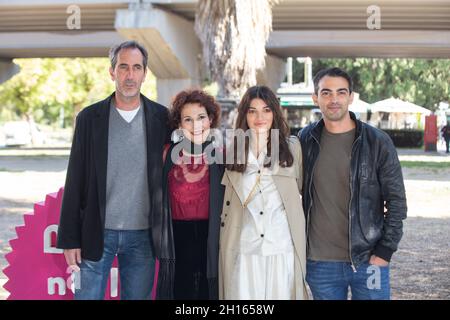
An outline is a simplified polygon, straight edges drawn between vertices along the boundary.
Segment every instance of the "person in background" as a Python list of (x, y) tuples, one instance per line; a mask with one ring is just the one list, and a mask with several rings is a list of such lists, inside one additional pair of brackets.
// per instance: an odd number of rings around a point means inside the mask
[(442, 126), (441, 132), (442, 136), (445, 141), (446, 149), (446, 153), (449, 153), (450, 137), (450, 121), (447, 121), (447, 123), (443, 128)]

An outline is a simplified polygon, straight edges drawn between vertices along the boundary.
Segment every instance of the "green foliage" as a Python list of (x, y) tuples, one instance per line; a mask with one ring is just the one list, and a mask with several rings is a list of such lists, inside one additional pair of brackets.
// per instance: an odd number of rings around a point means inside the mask
[(446, 161), (439, 162), (433, 161), (400, 161), (402, 167), (407, 168), (421, 168), (442, 169), (446, 169), (450, 168), (450, 162)]
[[(52, 59), (17, 59), (13, 61), (21, 67), (21, 72), (8, 81), (0, 85), (0, 120), (10, 119), (13, 115), (18, 117), (33, 116), (35, 121), (48, 124), (59, 123), (62, 109), (65, 125), (71, 126), (75, 115), (84, 107), (104, 98), (114, 91), (114, 85), (109, 76), (109, 62), (107, 58), (64, 58)], [(356, 59), (325, 59), (313, 60), (313, 74), (323, 68), (334, 66), (338, 66), (348, 71), (354, 79), (354, 90), (360, 93), (360, 98), (370, 103), (388, 98), (392, 96), (415, 103), (431, 110), (435, 110), (440, 101), (450, 101), (450, 60), (446, 59), (427, 60), (423, 59), (386, 59), (358, 58)], [(144, 83), (141, 91), (149, 98), (156, 99), (156, 78), (148, 71), (147, 79)], [(293, 63), (294, 73), (294, 82), (304, 81), (303, 76), (303, 66), (294, 59)], [(211, 91), (217, 91), (215, 87), (210, 87)]]
[(431, 110), (436, 110), (440, 101), (450, 101), (450, 60), (446, 59), (435, 59), (431, 60), (419, 59), (404, 59), (400, 58), (390, 59), (358, 58), (356, 59), (327, 59), (313, 60), (313, 74), (324, 68), (335, 66), (341, 67), (351, 75), (354, 81), (354, 91), (360, 93), (360, 98), (368, 103), (372, 103), (392, 97), (399, 98), (419, 105)]
[[(105, 58), (62, 58), (54, 59), (47, 58), (43, 59), (17, 59), (13, 61), (20, 66), (21, 71), (10, 80), (0, 85), (0, 114), (14, 113), (19, 117), (33, 117), (36, 122), (51, 124), (60, 121), (60, 117), (63, 113), (65, 125), (71, 126), (75, 115), (84, 107), (105, 98), (114, 91), (114, 84), (109, 75), (109, 60)], [(142, 92), (150, 98), (155, 98), (156, 94), (155, 78), (149, 71), (146, 81), (143, 85)]]
[[(450, 60), (442, 59), (427, 60), (425, 59), (402, 59), (400, 58), (390, 59), (358, 58), (356, 59), (323, 59), (313, 60), (313, 74), (324, 68), (336, 66), (346, 70), (352, 77), (354, 81), (354, 91), (360, 93), (360, 98), (368, 103), (372, 103), (392, 97), (394, 97), (414, 103), (434, 111), (441, 101), (450, 101)], [(293, 64), (293, 83), (304, 82), (303, 65), (294, 59)]]

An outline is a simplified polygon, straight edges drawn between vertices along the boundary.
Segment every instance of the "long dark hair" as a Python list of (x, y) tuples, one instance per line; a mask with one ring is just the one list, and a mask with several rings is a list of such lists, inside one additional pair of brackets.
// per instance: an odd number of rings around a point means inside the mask
[[(287, 140), (290, 133), (289, 127), (282, 113), (281, 107), (278, 99), (272, 90), (265, 86), (253, 86), (246, 91), (239, 104), (238, 109), (238, 113), (236, 123), (236, 129), (242, 129), (245, 133), (249, 128), (246, 117), (252, 100), (257, 98), (263, 100), (273, 113), (273, 121), (270, 129), (279, 129), (279, 153), (278, 157), (280, 167), (290, 167), (293, 163), (293, 156), (289, 148)], [(248, 160), (249, 144), (249, 137), (245, 136), (245, 144), (244, 161), (238, 162), (238, 138), (235, 133), (233, 138), (233, 142), (231, 146), (233, 149), (233, 155), (234, 159), (232, 164), (227, 164), (226, 168), (231, 171), (244, 172), (246, 169)], [(270, 133), (269, 135), (267, 145), (267, 156), (271, 158), (272, 143)], [(264, 167), (272, 167), (272, 161), (265, 162)]]

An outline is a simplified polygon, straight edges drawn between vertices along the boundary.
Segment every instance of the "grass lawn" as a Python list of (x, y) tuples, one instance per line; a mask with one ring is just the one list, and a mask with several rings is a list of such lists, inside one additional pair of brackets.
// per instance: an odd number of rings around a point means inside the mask
[(402, 167), (407, 168), (420, 168), (441, 169), (445, 169), (450, 168), (450, 162), (444, 162), (446, 161), (441, 162), (429, 161), (411, 161), (404, 160), (400, 161)]

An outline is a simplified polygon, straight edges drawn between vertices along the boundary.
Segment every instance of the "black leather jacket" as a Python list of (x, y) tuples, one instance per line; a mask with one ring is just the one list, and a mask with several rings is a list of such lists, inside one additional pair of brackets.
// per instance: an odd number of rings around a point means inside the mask
[[(350, 116), (356, 124), (355, 140), (352, 147), (350, 177), (350, 187), (351, 193), (349, 209), (349, 237), (350, 259), (354, 267), (367, 262), (372, 254), (389, 261), (396, 250), (403, 233), (402, 228), (402, 220), (406, 218), (407, 207), (402, 173), (396, 150), (389, 136), (384, 132), (356, 119), (354, 114), (350, 111)], [(302, 145), (304, 178), (303, 183), (303, 206), (307, 221), (307, 232), (309, 227), (312, 204), (312, 189), (314, 169), (320, 150), (320, 137), (325, 121), (321, 120), (306, 127), (298, 134)]]

